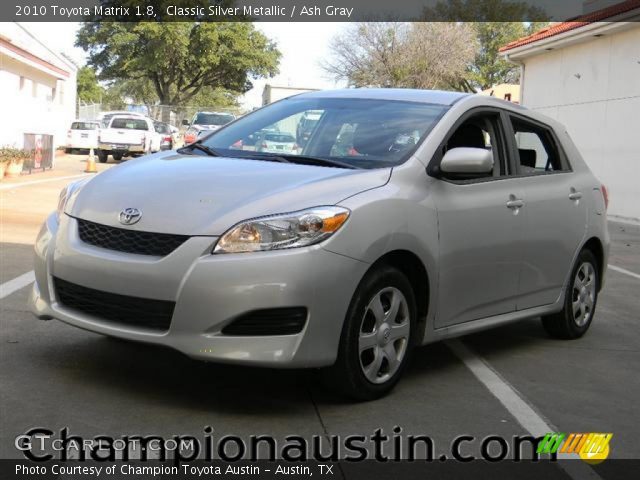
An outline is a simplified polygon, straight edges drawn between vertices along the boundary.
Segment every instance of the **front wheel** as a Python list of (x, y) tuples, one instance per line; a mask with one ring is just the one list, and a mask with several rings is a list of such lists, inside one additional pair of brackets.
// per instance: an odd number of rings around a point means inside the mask
[(553, 337), (563, 339), (576, 339), (582, 337), (589, 328), (593, 320), (597, 303), (600, 282), (597, 260), (591, 251), (585, 249), (580, 253), (572, 271), (569, 284), (565, 293), (565, 298), (563, 310), (556, 314), (550, 315), (542, 318), (543, 325), (548, 334)]
[(406, 365), (413, 346), (417, 316), (416, 302), (410, 282), (402, 272), (390, 266), (382, 266), (369, 272), (359, 285), (352, 300), (345, 320), (336, 363), (322, 372), (326, 383), (331, 388), (336, 388), (346, 395), (359, 400), (371, 400), (382, 397), (390, 391), (398, 381)]

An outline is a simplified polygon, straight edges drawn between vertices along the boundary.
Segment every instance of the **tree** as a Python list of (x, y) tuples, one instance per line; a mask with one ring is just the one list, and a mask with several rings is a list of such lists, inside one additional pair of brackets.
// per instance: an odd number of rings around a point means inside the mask
[(84, 66), (78, 70), (77, 77), (77, 94), (78, 100), (87, 103), (98, 103), (102, 100), (103, 91), (98, 82), (94, 70), (86, 66)]
[(469, 65), (465, 76), (459, 80), (455, 88), (472, 92), (479, 90), (484, 90), (501, 83), (515, 83), (519, 81), (520, 70), (518, 66), (504, 59), (499, 53), (499, 48), (514, 40), (532, 33), (547, 25), (547, 17), (543, 9), (518, 1), (490, 0), (452, 0), (445, 2), (439, 2), (432, 8), (424, 8), (423, 13), (423, 20), (436, 20), (468, 22), (472, 27), (479, 46), (474, 59)]
[(255, 28), (251, 23), (177, 22), (85, 22), (77, 34), (76, 45), (83, 48), (89, 55), (88, 63), (99, 71), (98, 79), (106, 81), (131, 82), (129, 86), (144, 89), (149, 82), (160, 103), (166, 105), (186, 104), (206, 88), (217, 89), (221, 88), (243, 93), (252, 88), (251, 78), (268, 77), (276, 74), (280, 57), (280, 53), (273, 42)]
[(422, 88), (445, 88), (458, 79), (472, 59), (475, 52), (475, 43), (472, 31), (467, 24), (443, 23), (362, 22), (349, 25), (346, 30), (334, 37), (331, 43), (334, 57), (321, 65), (324, 70), (338, 80), (346, 80), (348, 84), (359, 87), (366, 86)]

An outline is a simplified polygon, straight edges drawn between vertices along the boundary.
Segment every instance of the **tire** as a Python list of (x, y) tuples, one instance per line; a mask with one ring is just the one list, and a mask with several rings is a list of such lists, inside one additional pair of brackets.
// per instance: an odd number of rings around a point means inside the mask
[(71, 148), (65, 148), (64, 152), (67, 154), (71, 154), (73, 153), (73, 149)]
[[(411, 284), (405, 275), (391, 266), (381, 266), (367, 273), (356, 290), (349, 307), (343, 327), (336, 364), (322, 371), (324, 382), (328, 387), (354, 399), (363, 401), (376, 399), (385, 395), (395, 386), (402, 374), (407, 363), (414, 345), (417, 320), (417, 307)], [(393, 305), (397, 305), (395, 318), (391, 318)]]
[(597, 304), (600, 281), (597, 261), (593, 253), (588, 249), (584, 249), (580, 253), (572, 270), (564, 301), (563, 311), (542, 318), (543, 327), (551, 337), (568, 340), (580, 338), (586, 333), (593, 321)]
[(103, 151), (101, 150), (97, 150), (96, 153), (99, 162), (102, 163), (106, 163), (108, 159), (108, 152)]
[(121, 161), (123, 157), (123, 154), (121, 153), (114, 153), (112, 155), (115, 161)]

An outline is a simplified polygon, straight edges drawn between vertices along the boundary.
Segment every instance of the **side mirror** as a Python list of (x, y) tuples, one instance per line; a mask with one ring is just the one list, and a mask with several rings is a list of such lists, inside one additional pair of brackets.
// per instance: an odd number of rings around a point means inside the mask
[(182, 125), (187, 126), (191, 125), (190, 124), (188, 120), (187, 119), (183, 119), (182, 121)]
[(477, 175), (484, 175), (492, 173), (494, 164), (493, 156), (490, 150), (479, 148), (460, 147), (454, 148), (446, 152), (440, 164), (440, 169), (443, 173), (448, 174)]

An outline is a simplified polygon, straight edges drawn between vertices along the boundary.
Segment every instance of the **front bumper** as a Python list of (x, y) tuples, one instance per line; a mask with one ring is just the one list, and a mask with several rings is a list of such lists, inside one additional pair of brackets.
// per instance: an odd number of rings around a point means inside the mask
[[(36, 279), (30, 297), (30, 308), (38, 318), (54, 318), (84, 329), (125, 339), (168, 346), (194, 358), (211, 361), (273, 367), (316, 367), (330, 365), (335, 361), (344, 318), (351, 298), (368, 265), (362, 262), (330, 252), (318, 246), (262, 253), (210, 255), (217, 237), (192, 237), (166, 257), (150, 257), (107, 250), (83, 243), (78, 237), (76, 220), (63, 214), (59, 224), (52, 214), (43, 226), (36, 242), (35, 269)], [(97, 290), (124, 295), (177, 302), (169, 330), (161, 333), (115, 323), (68, 308), (58, 302), (53, 283), (53, 275), (64, 280)], [(222, 328), (241, 315), (252, 310), (299, 306), (307, 307), (308, 313), (306, 325), (300, 333), (292, 335), (260, 336), (230, 336), (221, 334)]]

